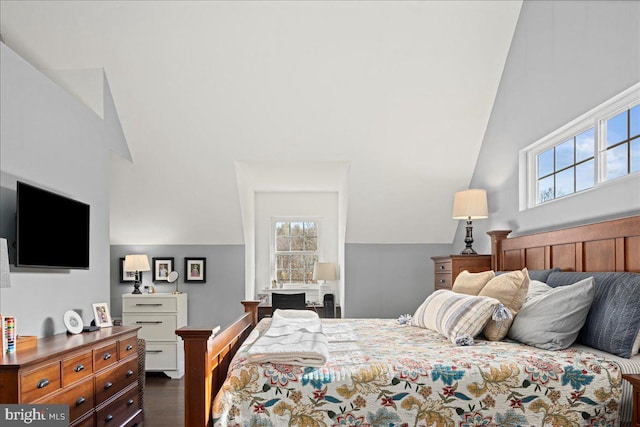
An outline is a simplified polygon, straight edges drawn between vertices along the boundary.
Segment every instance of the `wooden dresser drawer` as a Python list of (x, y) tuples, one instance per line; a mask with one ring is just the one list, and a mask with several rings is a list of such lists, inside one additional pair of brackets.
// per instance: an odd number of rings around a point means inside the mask
[(137, 354), (137, 346), (138, 346), (137, 342), (138, 338), (135, 336), (131, 337), (131, 338), (124, 340), (118, 342), (118, 347), (119, 361), (126, 358), (133, 354)]
[(94, 427), (95, 425), (95, 413), (92, 413), (86, 417), (81, 420), (76, 421), (76, 422), (71, 424), (71, 427)]
[(107, 399), (116, 394), (130, 384), (136, 382), (138, 378), (138, 363), (137, 358), (131, 358), (131, 359), (115, 367), (97, 375), (95, 379), (95, 396), (97, 405), (106, 401)]
[(146, 370), (161, 370), (174, 369), (177, 362), (177, 344), (163, 344), (147, 342), (146, 349), (146, 353), (145, 366)]
[(435, 289), (451, 289), (452, 287), (451, 278), (451, 274), (449, 273), (440, 273), (436, 272), (435, 275)]
[(35, 370), (22, 375), (20, 380), (21, 386), (21, 402), (30, 402), (43, 397), (61, 388), (61, 375), (60, 360), (56, 362), (43, 366)]
[(149, 341), (169, 341), (174, 342), (178, 339), (174, 332), (177, 328), (177, 316), (174, 314), (123, 314), (123, 323), (126, 325), (137, 326), (141, 326), (139, 333), (139, 337)]
[(86, 352), (64, 360), (63, 361), (62, 377), (63, 379), (63, 388), (73, 383), (89, 376), (93, 373), (93, 355), (91, 351)]
[(447, 260), (445, 261), (436, 261), (434, 264), (435, 272), (436, 274), (440, 272), (446, 272), (450, 273), (452, 269), (452, 264), (451, 260)]
[(137, 387), (134, 386), (130, 388), (122, 395), (107, 405), (97, 411), (97, 427), (119, 426), (126, 422), (138, 412), (138, 392)]
[(118, 345), (116, 341), (111, 344), (95, 349), (93, 354), (94, 360), (94, 367), (96, 372), (97, 372), (118, 362), (117, 351)]
[(40, 403), (59, 404), (65, 404), (69, 406), (70, 412), (70, 421), (73, 422), (94, 408), (94, 382), (93, 378), (87, 378), (86, 380), (66, 390), (62, 393), (54, 396)]
[(122, 310), (123, 312), (147, 313), (170, 312), (178, 312), (177, 300), (174, 296), (170, 295), (166, 297), (160, 296), (137, 296), (134, 298), (124, 298)]

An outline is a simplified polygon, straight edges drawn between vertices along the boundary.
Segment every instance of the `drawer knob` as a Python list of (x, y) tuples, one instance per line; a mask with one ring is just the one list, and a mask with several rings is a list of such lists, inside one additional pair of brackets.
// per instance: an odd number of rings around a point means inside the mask
[(49, 380), (45, 378), (45, 379), (40, 380), (37, 384), (37, 388), (40, 389), (41, 389), (49, 385), (50, 384)]
[(113, 419), (113, 415), (109, 414), (105, 419), (105, 423), (111, 422), (110, 421)]
[(112, 387), (114, 385), (110, 382), (108, 382), (104, 385), (104, 389), (106, 390)]
[(76, 400), (75, 405), (78, 406), (83, 405), (81, 404), (85, 403), (85, 399), (84, 397), (80, 397), (80, 398)]
[(78, 364), (74, 369), (75, 372), (77, 373), (83, 371), (85, 369), (84, 365), (80, 364)]
[(111, 358), (111, 354), (109, 353), (105, 353), (103, 356), (103, 360), (105, 360), (105, 361), (110, 359)]
[(439, 283), (444, 283), (447, 281), (445, 279), (441, 279), (440, 278)]
[(126, 347), (126, 351), (129, 351), (133, 349), (133, 346), (131, 345), (127, 345)]
[(133, 399), (129, 399), (127, 403), (128, 406), (132, 405), (134, 402), (134, 400)]
[(440, 265), (440, 269), (443, 270), (445, 269), (445, 266), (444, 265)]
[(135, 373), (131, 370), (128, 370), (126, 374), (127, 377), (129, 377), (133, 375)]

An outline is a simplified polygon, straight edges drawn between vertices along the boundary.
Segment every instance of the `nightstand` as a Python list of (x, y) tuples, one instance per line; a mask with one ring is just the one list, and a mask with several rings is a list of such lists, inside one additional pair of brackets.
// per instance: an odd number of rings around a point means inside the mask
[(464, 270), (474, 273), (491, 270), (491, 255), (448, 255), (444, 256), (436, 256), (431, 258), (434, 262), (435, 281), (434, 286), (435, 290), (442, 289), (451, 289), (456, 277)]
[(623, 374), (623, 379), (628, 381), (633, 387), (632, 398), (633, 402), (632, 423), (632, 427), (640, 427), (640, 374)]

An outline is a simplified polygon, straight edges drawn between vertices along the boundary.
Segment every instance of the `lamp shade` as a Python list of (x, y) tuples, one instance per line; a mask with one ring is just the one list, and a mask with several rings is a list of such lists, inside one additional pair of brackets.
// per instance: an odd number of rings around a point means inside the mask
[(8, 288), (11, 286), (10, 281), (10, 274), (8, 253), (8, 249), (7, 240), (4, 238), (0, 238), (0, 288)]
[(329, 262), (316, 262), (314, 265), (313, 280), (317, 280), (332, 281), (337, 279), (336, 268), (335, 263)]
[(479, 219), (488, 217), (487, 197), (485, 189), (470, 189), (464, 191), (456, 192), (454, 197), (453, 216), (454, 219)]
[(135, 272), (146, 271), (150, 271), (150, 266), (148, 256), (143, 254), (134, 254), (130, 255), (126, 255), (124, 265), (124, 271)]

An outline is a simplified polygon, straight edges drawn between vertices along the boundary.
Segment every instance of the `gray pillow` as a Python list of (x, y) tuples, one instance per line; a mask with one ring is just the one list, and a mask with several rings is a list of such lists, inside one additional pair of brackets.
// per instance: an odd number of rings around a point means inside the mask
[(569, 347), (576, 339), (585, 321), (594, 297), (594, 281), (591, 277), (568, 286), (564, 286), (552, 289), (532, 298), (522, 306), (521, 311), (516, 315), (507, 337), (529, 345), (548, 350), (559, 350)]
[[(529, 280), (535, 280), (546, 283), (548, 278), (551, 273), (555, 272), (559, 272), (562, 270), (558, 268), (552, 268), (554, 269), (540, 270), (528, 270)], [(497, 276), (506, 273), (510, 271), (498, 271), (494, 274)]]
[(525, 298), (525, 302), (526, 302), (553, 289), (552, 287), (540, 281), (534, 280), (530, 280), (528, 289), (527, 294)]

